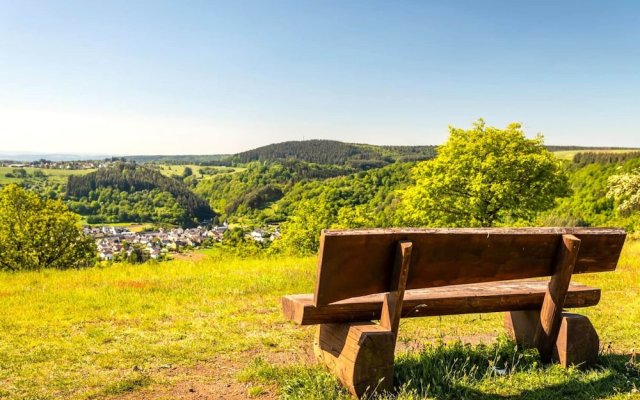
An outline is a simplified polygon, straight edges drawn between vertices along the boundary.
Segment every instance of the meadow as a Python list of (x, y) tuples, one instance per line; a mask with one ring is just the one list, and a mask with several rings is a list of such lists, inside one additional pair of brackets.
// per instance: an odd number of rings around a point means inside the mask
[[(159, 164), (158, 166), (161, 173), (162, 173), (166, 176), (173, 176), (175, 175), (182, 176), (184, 172), (187, 167), (191, 169), (194, 175), (201, 176), (202, 174), (201, 169), (217, 170), (221, 172), (218, 173), (229, 173), (228, 170), (233, 170), (234, 172), (238, 172), (243, 170), (246, 168), (234, 167), (234, 168), (218, 166), (203, 166), (192, 164)], [(206, 173), (204, 176), (207, 177)]]
[[(258, 398), (323, 399), (348, 398), (334, 378), (313, 362), (311, 345), (314, 327), (296, 327), (281, 316), (279, 299), (284, 294), (312, 292), (315, 278), (315, 257), (271, 257), (235, 258), (210, 250), (172, 261), (139, 265), (117, 264), (89, 269), (0, 274), (0, 399), (194, 398)], [(627, 243), (617, 271), (576, 277), (575, 281), (603, 288), (601, 304), (579, 311), (589, 316), (599, 332), (603, 349), (599, 368), (585, 372), (542, 366), (533, 351), (516, 351), (513, 344), (504, 338), (501, 314), (472, 315), (402, 320), (397, 358), (398, 399), (445, 398), (640, 398), (640, 364), (635, 359), (640, 329), (640, 240)]]
[[(46, 175), (48, 180), (52, 183), (57, 183), (66, 185), (68, 176), (73, 175), (83, 175), (95, 171), (95, 169), (68, 170), (66, 169), (47, 169), (31, 167), (25, 167), (23, 168), (30, 176), (36, 171), (41, 171)], [(15, 183), (17, 184), (25, 180), (23, 178), (15, 177), (8, 177), (5, 175), (13, 173), (16, 168), (0, 166), (0, 185)]]
[(579, 153), (589, 152), (590, 153), (600, 153), (604, 154), (609, 153), (617, 153), (615, 154), (623, 153), (627, 153), (636, 149), (590, 149), (588, 150), (562, 150), (553, 152), (556, 157), (562, 160), (570, 161), (573, 160), (574, 156)]

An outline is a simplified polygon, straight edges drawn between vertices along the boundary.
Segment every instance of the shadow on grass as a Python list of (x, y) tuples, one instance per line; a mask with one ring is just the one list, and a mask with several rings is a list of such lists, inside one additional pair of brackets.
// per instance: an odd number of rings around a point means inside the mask
[(610, 354), (601, 356), (597, 368), (583, 371), (574, 368), (565, 369), (558, 365), (543, 366), (535, 350), (518, 351), (514, 343), (502, 338), (495, 345), (489, 346), (482, 345), (476, 346), (464, 345), (460, 343), (430, 346), (418, 353), (401, 355), (396, 362), (396, 374), (395, 381), (397, 393), (381, 397), (387, 399), (397, 398), (408, 399), (436, 398), (447, 399), (597, 399), (604, 398), (623, 393), (633, 393), (640, 389), (640, 364), (628, 356)]
[[(598, 399), (623, 394), (636, 393), (640, 386), (640, 364), (632, 357), (613, 354), (602, 355), (599, 359), (599, 365), (594, 369), (583, 371), (573, 368), (565, 369), (558, 365), (542, 365), (535, 350), (518, 350), (513, 342), (502, 337), (491, 345), (466, 345), (461, 343), (428, 345), (420, 351), (402, 354), (395, 359), (395, 393), (371, 397), (366, 400), (415, 400), (428, 398), (447, 399)], [(350, 399), (349, 395), (334, 377), (319, 366), (312, 367), (301, 365), (282, 367), (271, 365), (263, 360), (258, 359), (239, 376), (242, 381), (249, 382), (276, 385), (281, 398), (291, 400), (315, 400)]]

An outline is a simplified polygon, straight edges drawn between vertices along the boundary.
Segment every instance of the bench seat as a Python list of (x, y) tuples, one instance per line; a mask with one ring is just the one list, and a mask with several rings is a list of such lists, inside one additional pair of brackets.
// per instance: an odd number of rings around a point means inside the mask
[[(402, 318), (510, 311), (541, 309), (549, 281), (521, 280), (457, 285), (423, 289), (406, 290), (402, 307)], [(281, 301), (285, 317), (300, 325), (380, 320), (384, 294), (376, 294), (346, 299), (326, 305), (315, 306), (313, 294), (286, 295)], [(589, 307), (598, 304), (600, 297), (600, 289), (576, 283), (570, 283), (564, 307), (569, 308)]]

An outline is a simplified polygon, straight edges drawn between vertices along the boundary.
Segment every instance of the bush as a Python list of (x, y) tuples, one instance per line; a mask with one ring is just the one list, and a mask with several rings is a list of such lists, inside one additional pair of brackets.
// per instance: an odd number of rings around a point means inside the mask
[(0, 270), (16, 271), (21, 270), (39, 270), (43, 268), (51, 268), (62, 269), (87, 267), (95, 265), (96, 250), (95, 243), (91, 237), (83, 235), (78, 229), (79, 217), (70, 211), (61, 201), (43, 198), (32, 192), (24, 190), (13, 183), (0, 191)]

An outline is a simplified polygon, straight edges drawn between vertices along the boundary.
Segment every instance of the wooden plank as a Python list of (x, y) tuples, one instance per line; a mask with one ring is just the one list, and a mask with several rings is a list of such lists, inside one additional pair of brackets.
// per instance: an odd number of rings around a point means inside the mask
[(381, 311), (380, 326), (390, 330), (396, 339), (398, 331), (402, 310), (403, 299), (405, 291), (406, 282), (410, 266), (412, 245), (411, 242), (399, 242), (397, 246), (395, 263), (393, 271), (392, 286), (389, 293), (384, 295), (383, 305)]
[(391, 229), (328, 231), (322, 232), (315, 299), (315, 305), (319, 306), (350, 298), (389, 291), (391, 270), (395, 252), (395, 244), (399, 241), (413, 242), (412, 265), (407, 282), (407, 289), (417, 289), (462, 284), (521, 279), (527, 279), (552, 275), (556, 250), (563, 234), (572, 234), (582, 240), (582, 248), (574, 269), (575, 273), (610, 271), (615, 269), (626, 235), (623, 229), (589, 228), (529, 228), (507, 229), (502, 228), (484, 229)]
[[(402, 318), (448, 315), (541, 309), (547, 285), (547, 281), (519, 281), (517, 282), (496, 282), (412, 290), (407, 290), (403, 296)], [(381, 309), (384, 294), (364, 296), (341, 301), (324, 306), (314, 306), (313, 294), (286, 295), (282, 300), (283, 312), (287, 318), (301, 325), (377, 320), (381, 318)], [(600, 289), (572, 283), (569, 288), (565, 304), (567, 308), (589, 307), (598, 304), (600, 297)]]
[(551, 360), (553, 348), (557, 339), (562, 317), (562, 312), (575, 264), (578, 258), (581, 245), (581, 240), (573, 235), (563, 235), (558, 251), (557, 260), (555, 264), (555, 271), (548, 285), (543, 302), (540, 314), (540, 323), (538, 326), (535, 337), (535, 342), (542, 360), (546, 362)]

